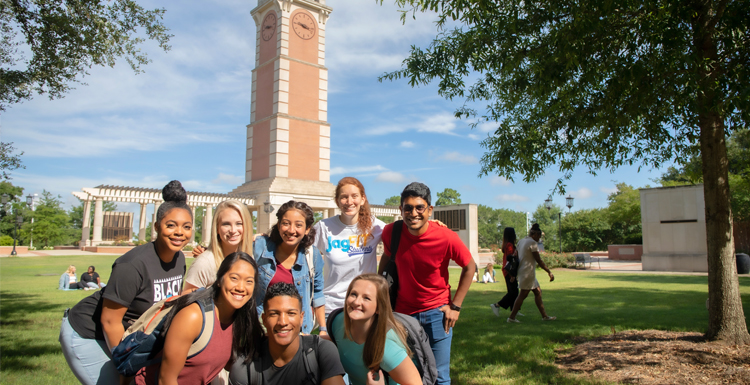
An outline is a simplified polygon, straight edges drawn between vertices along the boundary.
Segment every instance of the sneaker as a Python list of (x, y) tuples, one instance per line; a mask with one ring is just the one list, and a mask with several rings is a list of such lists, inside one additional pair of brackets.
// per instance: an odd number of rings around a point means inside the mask
[(518, 316), (526, 316), (522, 313), (518, 312), (517, 315)]
[(522, 323), (519, 320), (510, 318), (507, 318), (507, 323)]
[(556, 320), (556, 317), (554, 316), (546, 316), (548, 317), (543, 317), (543, 321), (552, 321)]
[(490, 305), (491, 309), (496, 317), (500, 317), (500, 313), (499, 306), (498, 307), (496, 303), (494, 303)]

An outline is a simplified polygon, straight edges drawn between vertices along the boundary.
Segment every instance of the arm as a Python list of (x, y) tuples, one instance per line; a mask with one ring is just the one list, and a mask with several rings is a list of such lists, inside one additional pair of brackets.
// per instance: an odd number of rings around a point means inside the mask
[[(464, 267), (462, 269), (458, 287), (452, 301), (456, 306), (461, 306), (472, 282), (473, 276), (476, 269), (476, 264), (473, 259), (470, 259), (468, 264)], [(447, 334), (452, 326), (453, 328), (459, 317), (459, 311), (452, 310), (448, 304), (439, 309), (445, 313), (445, 330)]]
[(378, 275), (382, 275), (384, 269), (388, 264), (390, 260), (391, 256), (387, 253), (385, 251), (381, 257), (378, 267)]
[[(322, 326), (323, 327), (325, 327), (326, 323), (325, 314), (325, 306), (320, 306), (313, 309), (315, 316), (316, 321), (317, 320), (318, 324)], [(326, 331), (321, 331), (320, 330), (319, 335), (324, 336), (325, 336), (329, 333)]]
[(543, 261), (540, 256), (541, 255), (537, 252), (532, 252), (532, 256), (533, 256), (537, 263), (543, 270), (547, 272), (550, 278), (550, 282), (554, 281), (554, 276), (553, 274)]
[(198, 289), (198, 287), (189, 283), (185, 282), (181, 295), (185, 295), (190, 293)]
[(192, 304), (176, 313), (166, 337), (164, 346), (162, 363), (159, 372), (159, 383), (167, 385), (177, 385), (177, 379), (180, 372), (184, 367), (190, 347), (195, 339), (200, 333), (203, 322), (203, 316), (198, 304)]
[[(422, 384), (422, 380), (418, 370), (410, 358), (407, 356), (398, 366), (389, 372), (390, 377), (396, 382), (402, 385), (418, 385)], [(370, 376), (371, 371), (368, 375), (368, 381)]]
[(338, 376), (334, 376), (324, 380), (321, 383), (321, 385), (345, 385), (345, 383), (343, 379), (343, 376), (339, 375)]
[(119, 344), (125, 331), (122, 321), (128, 308), (108, 299), (104, 299), (102, 311), (100, 319), (104, 333), (105, 340), (110, 351)]
[(198, 244), (193, 248), (192, 253), (193, 257), (196, 257), (200, 255), (206, 250), (202, 245)]

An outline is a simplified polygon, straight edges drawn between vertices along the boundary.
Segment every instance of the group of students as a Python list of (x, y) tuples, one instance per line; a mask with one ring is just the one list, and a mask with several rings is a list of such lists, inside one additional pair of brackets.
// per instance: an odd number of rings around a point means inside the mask
[(75, 265), (70, 265), (66, 271), (60, 277), (58, 288), (60, 290), (77, 290), (81, 289), (88, 290), (96, 290), (104, 287), (107, 285), (101, 281), (99, 274), (95, 272), (95, 266), (89, 266), (87, 271), (81, 275), (81, 280), (77, 281)]
[[(450, 350), (453, 331), (476, 268), (470, 252), (455, 233), (438, 222), (430, 222), (432, 212), (430, 188), (421, 183), (410, 183), (401, 194), (402, 221), (386, 225), (371, 214), (364, 187), (356, 178), (344, 177), (337, 185), (334, 198), (342, 214), (314, 222), (312, 209), (305, 203), (290, 200), (276, 211), (277, 222), (268, 233), (253, 239), (251, 215), (242, 203), (230, 200), (219, 204), (214, 214), (210, 244), (187, 271), (182, 248), (189, 242), (194, 227), (186, 192), (178, 181), (171, 181), (162, 191), (164, 203), (159, 206), (154, 226), (158, 235), (153, 242), (136, 247), (115, 261), (108, 285), (65, 312), (59, 338), (66, 360), (79, 381), (85, 384), (113, 384), (117, 383), (160, 384), (278, 384), (291, 383), (342, 384), (345, 377), (352, 384), (383, 383), (384, 371), (392, 383), (413, 384), (423, 383), (406, 340), (405, 328), (393, 317), (393, 311), (415, 318), (427, 335), (437, 368), (437, 384), (450, 384)], [(141, 369), (133, 379), (120, 376), (111, 359), (111, 352), (120, 342), (126, 329), (157, 301), (179, 295), (167, 320), (161, 363)], [(195, 355), (189, 355), (190, 344), (200, 335), (205, 320), (199, 302), (209, 299), (214, 303), (212, 338), (204, 350)], [(396, 261), (399, 284), (398, 300), (392, 307), (383, 270), (392, 258)], [(452, 296), (447, 264), (452, 260), (462, 268), (458, 286)], [(308, 351), (317, 353), (317, 378), (309, 379)], [(378, 268), (376, 247), (382, 240), (385, 249)], [(325, 321), (334, 310), (344, 308), (333, 320)], [(317, 324), (319, 338), (309, 336)]]

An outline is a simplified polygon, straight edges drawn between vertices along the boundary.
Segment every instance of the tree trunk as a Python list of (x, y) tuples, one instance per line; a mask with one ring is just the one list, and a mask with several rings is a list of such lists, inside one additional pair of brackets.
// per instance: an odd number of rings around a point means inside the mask
[(718, 50), (713, 36), (715, 15), (716, 11), (710, 1), (697, 3), (696, 16), (693, 20), (694, 44), (698, 77), (698, 91), (696, 95), (704, 187), (707, 245), (709, 304), (709, 324), (707, 332), (707, 338), (734, 344), (748, 344), (750, 341), (740, 295), (734, 251), (728, 177), (728, 160), (726, 151), (724, 119), (721, 114), (723, 98), (717, 80), (719, 72), (723, 70), (718, 59)]

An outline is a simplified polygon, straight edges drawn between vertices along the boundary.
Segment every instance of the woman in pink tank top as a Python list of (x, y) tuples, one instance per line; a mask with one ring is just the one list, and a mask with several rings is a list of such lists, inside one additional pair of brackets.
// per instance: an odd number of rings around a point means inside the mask
[[(230, 367), (234, 360), (240, 356), (252, 358), (262, 336), (262, 331), (258, 319), (254, 297), (255, 284), (258, 273), (256, 262), (252, 256), (240, 251), (230, 254), (224, 259), (217, 272), (217, 279), (208, 289), (193, 292), (174, 301), (175, 309), (165, 319), (165, 340), (161, 365), (148, 366), (137, 373), (135, 380), (137, 385), (154, 384), (158, 376), (158, 383), (166, 385), (207, 384), (225, 367)], [(204, 314), (196, 301), (212, 297), (214, 305), (214, 327), (210, 342), (200, 353), (188, 358), (188, 352), (193, 342), (201, 333)]]

